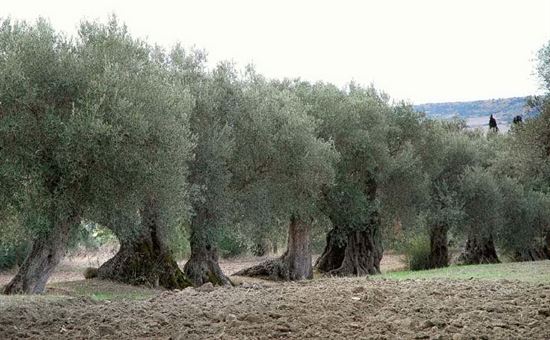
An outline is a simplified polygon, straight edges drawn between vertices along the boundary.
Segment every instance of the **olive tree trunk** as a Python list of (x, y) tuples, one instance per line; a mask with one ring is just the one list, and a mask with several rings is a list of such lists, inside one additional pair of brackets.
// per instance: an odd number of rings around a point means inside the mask
[(314, 267), (320, 272), (326, 273), (332, 270), (339, 268), (344, 260), (347, 243), (347, 238), (345, 234), (342, 230), (337, 228), (334, 228), (328, 232), (326, 238), (326, 244), (323, 252), (317, 260)]
[(348, 234), (348, 240), (343, 261), (340, 267), (328, 272), (329, 275), (342, 276), (361, 276), (379, 274), (380, 272), (380, 264), (383, 254), (383, 249), (379, 237), (377, 237), (372, 229), (370, 229), (363, 231), (355, 231)]
[(370, 222), (361, 230), (351, 230), (345, 231), (344, 242), (335, 236), (340, 232), (334, 228), (327, 236), (327, 243), (323, 253), (316, 263), (316, 269), (329, 275), (342, 276), (360, 276), (380, 274), (380, 263), (383, 256), (383, 248), (381, 238), (381, 222), (378, 213), (373, 213)]
[(219, 259), (217, 247), (213, 233), (215, 226), (211, 225), (208, 211), (204, 208), (196, 209), (196, 215), (193, 217), (191, 227), (192, 231), (191, 236), (191, 255), (184, 267), (184, 271), (186, 276), (194, 286), (200, 286), (209, 282), (214, 285), (221, 286), (232, 285), (230, 279), (224, 274), (219, 265)]
[(288, 242), (287, 249), (281, 258), (288, 268), (288, 279), (292, 281), (298, 280), (309, 279), (313, 277), (311, 248), (310, 241), (310, 225), (293, 216), (289, 226)]
[(550, 229), (546, 231), (542, 240), (542, 243), (526, 249), (518, 250), (514, 253), (514, 260), (519, 262), (524, 261), (533, 261), (546, 260), (550, 259)]
[(513, 257), (514, 261), (520, 262), (533, 261), (537, 261), (550, 259), (550, 251), (548, 251), (548, 248), (531, 248), (529, 249), (519, 250), (514, 253)]
[[(373, 210), (365, 224), (359, 228), (355, 226), (342, 226), (342, 230), (335, 227), (327, 236), (327, 243), (324, 251), (316, 264), (316, 269), (329, 275), (342, 276), (360, 276), (371, 275), (380, 273), (380, 264), (383, 254), (383, 250), (381, 234), (381, 218), (378, 210)], [(377, 190), (378, 186), (374, 176), (370, 176), (365, 183), (365, 189), (364, 193), (368, 201), (373, 203), (372, 206), (376, 206)], [(330, 215), (334, 225), (338, 225)]]
[(120, 242), (120, 248), (116, 255), (103, 264), (98, 270), (97, 274), (98, 278), (111, 280), (136, 285), (144, 285), (152, 287), (160, 286), (169, 289), (180, 289), (190, 286), (190, 283), (178, 266), (164, 237), (162, 231), (158, 207), (154, 200), (148, 200), (141, 212), (141, 222), (136, 222), (128, 218), (119, 218), (108, 227), (115, 233)]
[(31, 249), (23, 263), (16, 274), (4, 289), (4, 294), (36, 294), (44, 292), (46, 284), (56, 267), (65, 255), (72, 228), (80, 222), (80, 216), (74, 213), (66, 217), (57, 221), (50, 230), (36, 238), (32, 243)]
[(462, 253), (459, 258), (459, 262), (463, 264), (481, 264), (498, 263), (500, 262), (498, 258), (492, 236), (485, 237), (476, 235), (470, 235), (466, 243), (466, 245)]
[(448, 231), (446, 226), (441, 224), (432, 226), (430, 230), (430, 249), (429, 264), (429, 268), (436, 268), (447, 267), (449, 264), (448, 241)]
[(313, 277), (311, 248), (310, 243), (310, 225), (298, 218), (293, 216), (291, 219), (288, 230), (287, 250), (280, 258), (266, 261), (256, 266), (242, 270), (234, 274), (235, 275), (254, 277), (262, 277), (274, 280), (294, 281), (308, 279)]

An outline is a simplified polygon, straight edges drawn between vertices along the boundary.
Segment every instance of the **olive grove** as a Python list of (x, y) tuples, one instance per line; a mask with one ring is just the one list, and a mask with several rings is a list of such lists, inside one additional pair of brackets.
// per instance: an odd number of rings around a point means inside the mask
[[(282, 280), (311, 279), (315, 270), (325, 275), (357, 276), (378, 274), (385, 247), (405, 247), (418, 235), (424, 235), (424, 261), (418, 269), (444, 267), (451, 263), (451, 247), (460, 250), (459, 262), (469, 264), (500, 262), (504, 257), (520, 261), (550, 259), (550, 105), (547, 97), (538, 98), (539, 116), (519, 122), (507, 133), (466, 130), (464, 122), (431, 120), (406, 103), (396, 102), (380, 90), (351, 83), (342, 88), (326, 83), (312, 83), (298, 79), (273, 80), (265, 78), (250, 65), (242, 71), (226, 61), (210, 67), (204, 51), (188, 50), (178, 45), (168, 50), (134, 37), (113, 17), (107, 23), (83, 22), (76, 37), (68, 38), (42, 19), (32, 24), (1, 19), (0, 23), (0, 247), (24, 258), (11, 282), (4, 289), (4, 293), (41, 293), (78, 232), (86, 222), (96, 223), (112, 231), (120, 245), (117, 253), (97, 269), (97, 278), (170, 289), (205, 285), (232, 285), (230, 277), (219, 266), (221, 240), (228, 235), (243, 234), (250, 250), (262, 256), (286, 234), (283, 254), (235, 274)], [(550, 44), (540, 51), (538, 72), (550, 91)], [(181, 235), (189, 235), (189, 258), (181, 269), (174, 250)], [(313, 235), (326, 234), (324, 247), (313, 250)], [(315, 264), (312, 260), (313, 251), (321, 253)]]

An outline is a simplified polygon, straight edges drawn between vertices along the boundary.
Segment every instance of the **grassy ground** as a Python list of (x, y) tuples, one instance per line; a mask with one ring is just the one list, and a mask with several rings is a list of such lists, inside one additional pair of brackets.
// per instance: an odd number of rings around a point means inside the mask
[(545, 261), (508, 263), (458, 266), (451, 266), (446, 268), (418, 271), (405, 271), (389, 272), (373, 278), (382, 279), (398, 280), (417, 279), (444, 279), (465, 280), (472, 279), (495, 280), (501, 280), (520, 281), (536, 283), (543, 282), (550, 282), (550, 260)]
[(127, 285), (113, 282), (93, 279), (95, 280), (85, 280), (66, 282), (58, 282), (53, 284), (48, 287), (47, 295), (60, 295), (89, 298), (94, 301), (117, 300), (143, 300), (151, 298), (161, 293), (163, 290)]

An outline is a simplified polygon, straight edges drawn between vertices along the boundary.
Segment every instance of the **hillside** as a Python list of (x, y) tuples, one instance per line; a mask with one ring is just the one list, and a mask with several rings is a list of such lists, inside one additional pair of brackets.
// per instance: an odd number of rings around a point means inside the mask
[(533, 114), (526, 106), (527, 97), (513, 97), (507, 98), (461, 102), (431, 103), (415, 105), (416, 110), (425, 112), (428, 117), (444, 119), (458, 118), (465, 119), (470, 128), (487, 127), (490, 114), (493, 114), (502, 130), (507, 130), (512, 121), (515, 116), (520, 115), (525, 118)]

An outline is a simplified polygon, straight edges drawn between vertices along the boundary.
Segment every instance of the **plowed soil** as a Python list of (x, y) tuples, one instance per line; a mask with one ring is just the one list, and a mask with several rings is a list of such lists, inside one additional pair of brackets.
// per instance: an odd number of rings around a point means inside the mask
[[(58, 271), (45, 296), (0, 296), (0, 339), (24, 338), (55, 339), (96, 338), (117, 339), (265, 339), (271, 338), (324, 339), (509, 339), (550, 339), (550, 282), (534, 283), (507, 280), (449, 279), (431, 279), (387, 280), (383, 278), (324, 278), (295, 283), (279, 283), (236, 277), (232, 278), (238, 286), (231, 288), (205, 286), (177, 291), (163, 291), (123, 285), (97, 280), (81, 280), (67, 263), (64, 271)], [(224, 263), (225, 271), (229, 273), (254, 263), (258, 260), (246, 259), (232, 263)], [(533, 270), (543, 272), (550, 270), (550, 260), (524, 265)], [(524, 264), (512, 264), (509, 268), (523, 268)], [(62, 283), (62, 278), (74, 280)]]
[(331, 278), (298, 283), (246, 283), (234, 288), (190, 288), (180, 291), (162, 292), (146, 300), (95, 301), (88, 298), (60, 296), (4, 297), (0, 303), (0, 338), (47, 338), (52, 339), (97, 338), (123, 339), (134, 338), (209, 339), (213, 338), (234, 339), (257, 338), (354, 338), (376, 339), (397, 338), (468, 339), (472, 337), (498, 339), (508, 338), (547, 339), (550, 335), (550, 284), (535, 284), (501, 281), (487, 281), (409, 280), (405, 281), (373, 280), (362, 278), (346, 279)]

